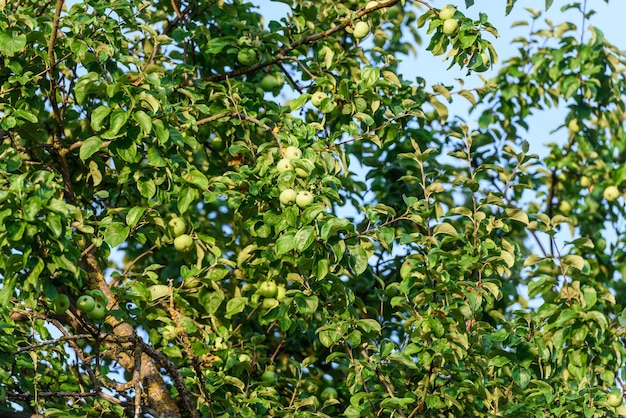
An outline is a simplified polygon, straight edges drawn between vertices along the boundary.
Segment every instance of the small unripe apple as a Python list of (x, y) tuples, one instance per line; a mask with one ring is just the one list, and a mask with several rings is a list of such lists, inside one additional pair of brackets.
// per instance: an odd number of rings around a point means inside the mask
[(185, 232), (186, 227), (185, 222), (183, 219), (177, 217), (173, 217), (168, 223), (168, 224), (170, 231), (174, 237), (177, 237), (181, 235)]
[(439, 17), (440, 19), (445, 21), (449, 19), (452, 19), (457, 9), (454, 5), (448, 4), (441, 9), (439, 13)]
[(93, 320), (98, 321), (103, 320), (106, 315), (106, 311), (105, 306), (98, 302), (97, 301), (93, 309), (89, 312), (87, 314), (88, 317)]
[(490, 56), (487, 52), (483, 52), (481, 53), (481, 57), (484, 66), (489, 67), (491, 64), (491, 60)]
[(302, 156), (302, 151), (298, 148), (294, 146), (288, 146), (285, 150), (284, 155), (285, 153), (285, 158), (289, 159), (290, 160), (300, 159)]
[(580, 186), (584, 188), (588, 188), (591, 184), (591, 182), (590, 178), (586, 176), (582, 176), (580, 179)]
[(278, 302), (282, 301), (286, 295), (286, 289), (284, 285), (278, 285), (277, 288), (277, 293), (275, 297)]
[(55, 312), (60, 314), (64, 313), (69, 309), (70, 305), (69, 297), (65, 294), (59, 294), (53, 301), (53, 308)]
[(366, 5), (365, 9), (371, 9), (379, 5), (378, 1), (369, 1)]
[(458, 24), (457, 20), (453, 19), (449, 19), (444, 21), (443, 26), (443, 33), (447, 36), (451, 36), (455, 35), (458, 29), (459, 24)]
[(257, 58), (256, 53), (253, 49), (246, 48), (239, 50), (239, 51), (237, 55), (237, 60), (238, 60), (240, 64), (247, 66), (251, 65), (257, 62)]
[(289, 159), (288, 158), (284, 158), (280, 160), (279, 161), (276, 166), (279, 173), (282, 173), (289, 170), (293, 170), (293, 166)]
[(265, 91), (271, 91), (282, 83), (280, 79), (274, 75), (270, 74), (266, 74), (262, 79), (260, 83), (260, 87)]
[(309, 177), (310, 173), (308, 170), (302, 167), (296, 167), (295, 170), (295, 172), (298, 177), (305, 178)]
[(318, 91), (312, 94), (311, 101), (312, 105), (319, 108), (320, 107), (323, 100), (327, 98), (326, 92)]
[(612, 407), (618, 407), (622, 404), (623, 398), (622, 392), (620, 391), (621, 390), (615, 389), (607, 395), (607, 400), (608, 404)]
[(259, 294), (265, 298), (272, 298), (277, 295), (277, 291), (278, 291), (276, 282), (272, 280), (268, 280), (268, 281), (263, 282), (259, 285), (259, 289), (258, 290)]
[(295, 190), (291, 189), (285, 189), (280, 193), (279, 200), (282, 204), (287, 205), (293, 204), (294, 203), (296, 199), (297, 193)]
[(182, 234), (174, 239), (174, 245), (177, 251), (182, 252), (187, 252), (191, 250), (193, 246), (193, 238), (190, 236), (186, 234)]
[(360, 21), (355, 24), (353, 32), (354, 37), (358, 39), (361, 39), (368, 35), (370, 31), (370, 28), (368, 23), (363, 21)]
[(270, 383), (274, 383), (277, 379), (276, 373), (272, 370), (268, 370), (264, 371), (261, 377), (261, 379), (263, 382)]
[(93, 297), (89, 295), (81, 295), (77, 300), (77, 308), (81, 311), (85, 313), (89, 312), (95, 308), (96, 303)]
[(578, 133), (580, 130), (580, 126), (577, 119), (572, 119), (568, 122), (567, 126), (569, 130), (573, 133)]
[(614, 201), (618, 198), (620, 194), (619, 190), (616, 186), (612, 185), (613, 186), (609, 186), (603, 191), (603, 196), (606, 200), (610, 202)]
[(296, 205), (303, 209), (307, 207), (312, 203), (314, 199), (314, 195), (310, 192), (306, 191), (300, 191), (299, 193), (298, 191), (296, 198)]
[(565, 214), (569, 214), (571, 212), (572, 208), (572, 206), (570, 202), (565, 200), (562, 200), (559, 205), (559, 211)]
[(271, 297), (267, 297), (269, 298), (264, 298), (262, 302), (262, 308), (267, 311), (276, 307), (280, 304), (279, 303), (276, 298)]
[(321, 391), (320, 397), (322, 401), (326, 401), (330, 399), (337, 399), (338, 395), (338, 393), (336, 389), (332, 387), (327, 387)]

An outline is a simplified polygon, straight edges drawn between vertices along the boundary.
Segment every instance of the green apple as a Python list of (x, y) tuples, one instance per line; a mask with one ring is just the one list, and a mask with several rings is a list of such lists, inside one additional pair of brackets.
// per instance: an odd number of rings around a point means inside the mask
[(451, 4), (448, 4), (441, 9), (439, 13), (439, 18), (444, 21), (451, 19), (452, 19), (457, 10), (455, 6)]
[(617, 389), (615, 389), (607, 395), (607, 400), (608, 404), (612, 407), (619, 407), (622, 403), (623, 399), (623, 395), (621, 391)]
[(569, 214), (570, 213), (572, 209), (572, 205), (569, 201), (563, 200), (562, 200), (559, 205), (559, 211), (565, 214)]
[(264, 371), (261, 377), (261, 380), (264, 382), (268, 383), (272, 383), (276, 382), (277, 378), (276, 373), (272, 370), (267, 370), (265, 371)]
[(271, 91), (280, 84), (278, 78), (275, 76), (271, 74), (266, 74), (262, 79), (260, 83), (260, 87), (265, 91)]
[(256, 53), (253, 49), (245, 48), (240, 50), (239, 51), (237, 55), (237, 59), (240, 64), (247, 66), (255, 64), (257, 61), (257, 57)]
[(300, 159), (302, 156), (302, 151), (298, 148), (294, 146), (289, 146), (285, 149), (284, 154), (286, 159), (293, 160)]
[(332, 399), (337, 399), (338, 395), (338, 393), (336, 389), (332, 387), (327, 387), (321, 391), (320, 397), (322, 401), (326, 401)]
[(308, 170), (302, 167), (296, 167), (295, 170), (295, 172), (298, 177), (305, 178), (309, 177), (310, 173)]
[(277, 291), (278, 291), (276, 282), (272, 280), (268, 280), (268, 281), (263, 282), (259, 285), (259, 289), (258, 290), (259, 294), (265, 298), (272, 298), (277, 295)]
[(81, 295), (77, 300), (77, 306), (79, 310), (85, 313), (87, 313), (91, 311), (95, 308), (96, 303), (93, 297), (89, 295)]
[(353, 32), (354, 37), (358, 39), (361, 39), (368, 35), (370, 31), (370, 28), (368, 23), (363, 21), (360, 21), (355, 24)]
[(70, 305), (69, 297), (65, 294), (59, 294), (53, 301), (53, 308), (55, 312), (60, 314), (64, 313), (69, 309)]
[(451, 36), (455, 35), (458, 29), (459, 24), (458, 24), (457, 20), (453, 19), (449, 19), (444, 21), (443, 26), (443, 33), (447, 36)]
[(314, 199), (314, 195), (310, 192), (306, 191), (299, 191), (296, 196), (296, 205), (303, 209), (307, 207), (312, 203)]
[(318, 91), (312, 94), (311, 101), (312, 105), (319, 108), (320, 107), (323, 100), (327, 98), (327, 94), (326, 93), (321, 91)]
[(578, 133), (580, 130), (580, 126), (577, 119), (572, 119), (568, 122), (567, 126), (569, 130), (573, 133)]
[(282, 204), (287, 205), (293, 204), (295, 202), (297, 194), (295, 190), (289, 188), (284, 190), (280, 193), (279, 200)]
[(178, 252), (187, 252), (191, 250), (194, 242), (192, 237), (187, 234), (182, 234), (174, 239), (174, 246)]
[(264, 298), (262, 302), (262, 310), (267, 311), (274, 308), (278, 306), (279, 304), (278, 300), (272, 297), (268, 297), (270, 298)]
[(293, 166), (291, 162), (288, 158), (284, 158), (280, 160), (279, 160), (276, 166), (279, 173), (282, 173), (286, 171), (293, 170)]
[(606, 188), (605, 189), (603, 193), (603, 196), (607, 201), (612, 202), (616, 200), (619, 196), (620, 194), (619, 189), (615, 186), (613, 185)]
[(177, 237), (181, 235), (185, 232), (186, 226), (185, 221), (181, 218), (177, 217), (173, 217), (168, 223), (168, 224), (170, 231), (174, 237)]
[(281, 301), (285, 298), (286, 294), (286, 289), (284, 285), (278, 285), (277, 288), (277, 293), (275, 297), (277, 301)]
[(590, 178), (586, 176), (582, 176), (580, 179), (580, 186), (584, 188), (588, 188), (591, 184), (591, 182)]
[(101, 303), (97, 302), (96, 303), (94, 307), (91, 311), (87, 313), (87, 316), (91, 319), (97, 321), (99, 321), (105, 318), (106, 314), (106, 310), (104, 306)]
[(369, 1), (366, 5), (365, 9), (371, 9), (379, 5), (378, 1)]
[(489, 67), (491, 64), (491, 60), (490, 56), (487, 52), (483, 52), (481, 53), (481, 57), (484, 66)]

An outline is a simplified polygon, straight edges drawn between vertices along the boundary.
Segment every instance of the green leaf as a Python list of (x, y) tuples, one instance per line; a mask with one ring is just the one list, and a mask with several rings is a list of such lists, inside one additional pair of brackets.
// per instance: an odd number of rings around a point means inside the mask
[(454, 236), (458, 236), (458, 234), (456, 230), (453, 226), (448, 223), (444, 222), (435, 226), (433, 230), (433, 235), (435, 236), (439, 234), (444, 234)]
[(276, 254), (281, 255), (287, 253), (293, 249), (295, 244), (295, 234), (290, 232), (282, 235), (277, 239), (276, 244)]
[(235, 315), (242, 312), (245, 308), (247, 304), (248, 299), (245, 297), (235, 297), (230, 299), (227, 303), (226, 308), (226, 318), (230, 318)]
[(304, 227), (297, 232), (294, 237), (294, 241), (295, 249), (299, 252), (304, 252), (313, 242), (315, 234), (315, 230), (314, 227), (309, 225)]
[(316, 312), (318, 307), (319, 301), (318, 297), (314, 295), (306, 296), (300, 293), (296, 295), (295, 300), (296, 306), (299, 312), (304, 315), (308, 315), (312, 314)]
[(94, 154), (100, 150), (102, 146), (102, 142), (99, 136), (92, 136), (84, 141), (80, 148), (79, 154), (80, 160), (84, 161), (91, 157)]
[(91, 116), (91, 126), (93, 130), (97, 132), (101, 130), (105, 119), (109, 114), (111, 110), (108, 106), (102, 105), (94, 110)]
[(131, 208), (128, 213), (126, 217), (126, 223), (129, 227), (134, 228), (145, 212), (146, 208), (137, 206)]
[(26, 35), (22, 34), (16, 35), (14, 32), (10, 33), (4, 32), (0, 32), (0, 52), (4, 55), (11, 56), (16, 53), (22, 51), (26, 46), (27, 40)]
[(105, 241), (113, 248), (118, 246), (125, 242), (128, 237), (130, 230), (130, 228), (124, 224), (119, 222), (113, 222), (105, 229), (103, 233)]
[(351, 245), (347, 247), (350, 254), (350, 259), (352, 267), (356, 276), (360, 275), (366, 270), (369, 265), (369, 258), (366, 251), (362, 246), (358, 245)]
[(138, 123), (142, 130), (145, 135), (149, 134), (152, 130), (152, 120), (147, 114), (147, 113), (142, 110), (139, 110), (133, 113), (133, 119)]

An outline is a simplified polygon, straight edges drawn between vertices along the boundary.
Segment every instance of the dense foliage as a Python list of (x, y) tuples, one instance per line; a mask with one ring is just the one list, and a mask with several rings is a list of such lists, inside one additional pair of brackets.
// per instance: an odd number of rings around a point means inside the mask
[[(38, 413), (56, 417), (115, 416), (185, 417), (328, 416), (458, 417), (462, 416), (593, 417), (622, 415), (624, 336), (626, 323), (624, 211), (626, 178), (624, 118), (625, 56), (592, 23), (594, 2), (545, 4), (579, 12), (584, 24), (544, 21), (541, 12), (527, 12), (510, 0), (506, 10), (527, 19), (528, 35), (516, 39), (517, 54), (501, 63), (491, 42), (498, 33), (478, 6), (454, 9), (426, 1), (282, 0), (291, 13), (268, 22), (252, 4), (236, 0), (188, 1), (21, 1), (0, 1), (0, 408), (6, 416)], [(567, 143), (553, 143), (546, 155), (538, 155), (526, 139), (536, 113), (556, 106), (566, 117), (545, 130), (567, 131)], [(427, 53), (439, 56), (468, 75), (485, 74), (483, 88), (443, 85), (418, 60)], [(465, 101), (473, 109), (476, 125), (463, 123), (446, 108), (451, 101)], [(417, 78), (399, 72), (400, 61), (417, 60)]]

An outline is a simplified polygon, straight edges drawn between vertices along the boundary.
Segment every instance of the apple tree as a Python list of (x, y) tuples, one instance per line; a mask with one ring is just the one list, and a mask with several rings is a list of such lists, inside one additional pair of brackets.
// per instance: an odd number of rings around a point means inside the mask
[[(515, 55), (500, 62), (492, 42), (499, 33), (474, 1), (445, 6), (425, 0), (319, 1), (281, 0), (290, 13), (269, 18), (251, 3), (235, 1), (0, 1), (0, 412), (1, 416), (299, 417), (612, 416), (623, 414), (626, 265), (625, 238), (626, 136), (624, 132), (624, 53), (608, 41), (593, 19), (595, 2), (546, 1), (546, 6), (567, 11), (560, 23), (544, 19), (541, 11), (527, 11), (509, 0), (505, 12), (520, 16), (515, 26), (529, 29), (515, 40)], [(461, 77), (482, 81), (479, 87), (443, 83), (419, 60), (428, 54), (442, 58)], [(536, 115), (551, 107), (561, 111), (551, 126), (536, 126)], [(470, 123), (450, 112), (452, 102), (473, 110)], [(550, 148), (540, 153), (530, 135), (540, 131)], [(416, 75), (401, 71), (401, 62), (416, 61)]]

